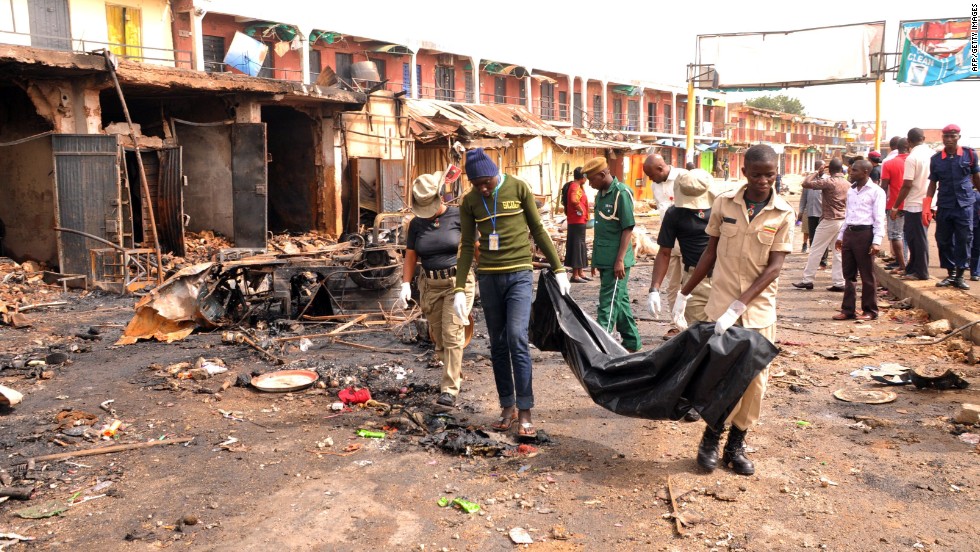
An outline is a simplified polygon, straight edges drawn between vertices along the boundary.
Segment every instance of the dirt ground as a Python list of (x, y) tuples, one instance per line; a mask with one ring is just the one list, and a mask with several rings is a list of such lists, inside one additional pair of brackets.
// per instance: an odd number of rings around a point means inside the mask
[[(346, 339), (395, 351), (374, 352), (316, 340), (308, 351), (290, 349), (285, 367), (317, 369), (325, 386), (287, 394), (262, 393), (247, 387), (220, 388), (234, 376), (277, 369), (245, 346), (222, 343), (220, 333), (196, 333), (181, 342), (112, 346), (132, 312), (133, 299), (100, 293), (48, 293), (48, 300), (66, 299), (70, 305), (31, 313), (32, 329), (0, 328), (0, 382), (26, 394), (22, 404), (0, 412), (0, 462), (12, 486), (37, 488), (29, 501), (10, 499), (0, 505), (0, 534), (16, 533), (36, 540), (10, 546), (9, 550), (140, 550), (162, 548), (214, 550), (510, 550), (512, 529), (525, 528), (536, 550), (978, 550), (975, 525), (980, 493), (980, 453), (968, 436), (980, 430), (950, 421), (961, 403), (980, 403), (980, 371), (963, 360), (969, 347), (955, 337), (937, 345), (923, 344), (921, 312), (890, 308), (874, 323), (832, 322), (841, 295), (825, 291), (830, 275), (820, 272), (813, 292), (794, 290), (806, 256), (793, 254), (780, 280), (779, 358), (775, 359), (761, 422), (748, 436), (757, 475), (741, 478), (725, 468), (704, 475), (693, 459), (704, 424), (622, 418), (593, 404), (557, 354), (533, 350), (536, 395), (535, 422), (553, 440), (498, 456), (454, 454), (420, 444), (424, 434), (411, 417), (438, 422), (432, 402), (438, 394), (439, 368), (429, 367), (425, 345), (404, 343), (390, 332), (359, 334)], [(910, 386), (888, 387), (898, 399), (877, 405), (842, 402), (831, 394), (839, 388), (884, 389), (852, 371), (891, 362), (937, 374), (953, 368), (973, 384), (966, 390), (918, 390)], [(482, 316), (464, 360), (464, 388), (458, 408), (446, 413), (463, 427), (488, 429), (498, 412)], [(659, 345), (667, 324), (651, 319), (644, 304), (651, 266), (634, 268), (630, 289), (646, 349)], [(97, 415), (96, 431), (115, 416), (124, 424), (112, 442), (68, 436), (55, 419), (63, 411)], [(26, 458), (103, 446), (192, 436), (188, 443), (25, 465)], [(160, 369), (200, 357), (223, 359), (231, 370), (204, 381), (174, 379)], [(332, 411), (339, 388), (367, 384), (377, 401), (398, 406), (387, 416), (373, 408)], [(56, 366), (14, 368), (15, 361), (41, 358), (53, 351), (67, 352), (69, 362)], [(598, 282), (573, 285), (572, 295), (593, 315)], [(466, 499), (481, 505), (477, 514), (437, 504), (441, 497)], [(64, 511), (52, 517), (25, 520), (23, 509), (35, 506)], [(678, 534), (668, 494), (668, 481), (687, 526)], [(357, 437), (361, 429), (388, 430), (385, 440)], [(98, 324), (99, 340), (76, 338)], [(491, 438), (514, 445), (514, 436), (489, 432)]]

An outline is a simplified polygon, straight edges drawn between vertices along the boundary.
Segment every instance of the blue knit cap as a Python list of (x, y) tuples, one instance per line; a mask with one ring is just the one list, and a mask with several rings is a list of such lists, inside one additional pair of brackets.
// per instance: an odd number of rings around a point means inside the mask
[(476, 179), (497, 176), (499, 172), (498, 168), (482, 148), (477, 148), (466, 152), (465, 168), (468, 180), (472, 181)]

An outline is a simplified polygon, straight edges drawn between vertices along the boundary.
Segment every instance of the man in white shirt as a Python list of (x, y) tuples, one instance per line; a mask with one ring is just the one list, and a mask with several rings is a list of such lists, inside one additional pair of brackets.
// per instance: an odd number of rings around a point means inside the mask
[[(923, 225), (922, 214), (929, 181), (930, 161), (934, 152), (924, 141), (924, 133), (920, 128), (914, 127), (908, 131), (907, 139), (911, 150), (906, 160), (902, 187), (899, 192), (894, 205), (901, 205), (904, 201), (904, 208), (901, 212), (907, 215), (904, 219), (904, 237), (909, 250), (909, 257), (906, 266), (906, 275), (902, 279), (929, 280), (928, 266), (929, 258), (927, 235), (927, 226)], [(894, 220), (898, 215), (900, 210), (893, 208), (890, 215)], [(931, 199), (930, 204), (927, 208), (931, 210)]]
[[(657, 202), (657, 208), (661, 223), (668, 208), (672, 207), (675, 180), (681, 175), (689, 172), (684, 169), (673, 167), (666, 162), (660, 154), (649, 154), (644, 162), (643, 171), (651, 179), (654, 198)], [(680, 247), (673, 247), (671, 251), (671, 255), (663, 285), (666, 289), (667, 312), (671, 312), (681, 285), (682, 263)], [(672, 325), (670, 329), (664, 337), (666, 339), (678, 333), (679, 329)]]
[[(873, 165), (868, 160), (859, 160), (852, 164), (851, 177), (854, 183), (848, 192), (846, 215), (835, 244), (836, 250), (841, 251), (845, 286), (841, 310), (833, 319), (838, 320), (875, 320), (878, 315), (876, 291), (876, 280), (873, 268), (873, 259), (879, 251), (886, 232), (885, 209), (885, 192), (869, 178)], [(862, 280), (862, 315), (856, 315), (856, 279), (859, 272)]]

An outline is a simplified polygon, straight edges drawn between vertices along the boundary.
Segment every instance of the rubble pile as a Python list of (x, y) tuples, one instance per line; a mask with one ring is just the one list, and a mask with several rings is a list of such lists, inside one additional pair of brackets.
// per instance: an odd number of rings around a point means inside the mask
[(315, 253), (337, 243), (336, 241), (316, 232), (311, 232), (299, 235), (283, 234), (274, 235), (268, 243), (269, 252), (287, 254)]
[(0, 257), (0, 324), (10, 325), (18, 327), (30, 324), (22, 313), (61, 299), (62, 288), (57, 284), (57, 274), (49, 271), (45, 265), (32, 261), (27, 261), (19, 264), (6, 257)]

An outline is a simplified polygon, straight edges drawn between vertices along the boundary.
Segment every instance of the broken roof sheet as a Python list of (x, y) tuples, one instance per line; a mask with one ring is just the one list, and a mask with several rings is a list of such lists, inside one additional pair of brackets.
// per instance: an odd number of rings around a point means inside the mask
[(646, 143), (627, 142), (592, 138), (561, 136), (554, 138), (555, 143), (561, 147), (569, 149), (579, 148), (596, 149), (638, 150), (645, 150), (651, 148), (657, 149), (655, 145)]
[(454, 134), (460, 134), (465, 137), (541, 136), (555, 137), (560, 134), (557, 130), (523, 107), (512, 105), (486, 105), (464, 104), (439, 100), (417, 99), (405, 99), (405, 103), (408, 116), (412, 119), (412, 131), (421, 142), (430, 141), (439, 137)]

